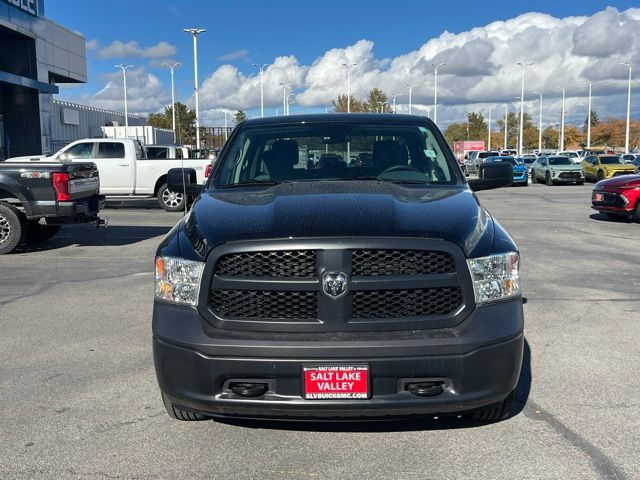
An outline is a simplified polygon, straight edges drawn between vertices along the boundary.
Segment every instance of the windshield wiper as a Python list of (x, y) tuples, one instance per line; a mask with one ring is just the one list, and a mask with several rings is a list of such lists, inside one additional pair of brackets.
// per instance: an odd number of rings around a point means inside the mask
[(282, 182), (271, 179), (254, 179), (248, 181), (230, 184), (225, 185), (221, 185), (220, 188), (244, 187), (247, 186), (261, 186), (278, 185), (282, 183)]
[(349, 177), (334, 179), (326, 179), (329, 181), (374, 181), (386, 183), (403, 184), (432, 184), (433, 182), (422, 180), (398, 179), (387, 178), (376, 176), (359, 176), (355, 177)]

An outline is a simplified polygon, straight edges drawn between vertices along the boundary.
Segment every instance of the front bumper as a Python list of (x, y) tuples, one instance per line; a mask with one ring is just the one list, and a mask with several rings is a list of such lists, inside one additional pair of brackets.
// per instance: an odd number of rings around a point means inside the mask
[(552, 181), (556, 183), (567, 183), (584, 182), (585, 178), (582, 172), (569, 171), (567, 172), (554, 172), (552, 175)]
[[(602, 212), (618, 213), (623, 214), (631, 214), (635, 206), (622, 192), (598, 190), (594, 190), (592, 194), (592, 209)], [(603, 195), (603, 200), (599, 201), (595, 200), (597, 194)]]
[[(248, 332), (221, 331), (214, 339), (211, 328), (195, 310), (156, 302), (153, 323), (153, 347), (156, 372), (161, 391), (177, 406), (215, 416), (298, 418), (318, 417), (333, 418), (381, 417), (462, 412), (501, 401), (516, 387), (521, 367), (524, 341), (522, 303), (519, 298), (478, 308), (456, 327), (431, 331), (316, 334), (259, 334)], [(369, 364), (371, 380), (371, 397), (366, 400), (307, 400), (302, 397), (301, 374), (302, 364)], [(228, 389), (229, 380), (259, 380), (270, 385), (267, 393), (257, 398), (238, 397)], [(440, 395), (420, 398), (404, 390), (406, 381), (422, 381), (443, 378), (446, 387)]]

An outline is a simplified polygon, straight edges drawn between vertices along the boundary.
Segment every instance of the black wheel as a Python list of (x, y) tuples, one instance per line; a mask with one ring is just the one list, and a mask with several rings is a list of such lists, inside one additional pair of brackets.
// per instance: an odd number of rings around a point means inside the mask
[(473, 420), (483, 422), (495, 422), (508, 418), (511, 412), (515, 399), (515, 389), (501, 402), (470, 412), (469, 417)]
[(636, 221), (634, 222), (640, 223), (640, 201), (638, 201), (638, 204), (637, 204), (633, 214), (633, 219)]
[(53, 237), (60, 231), (61, 227), (60, 225), (43, 225), (36, 221), (29, 221), (27, 224), (25, 240), (28, 242), (38, 242), (47, 240)]
[(11, 252), (23, 241), (25, 233), (25, 221), (21, 212), (11, 205), (4, 203), (0, 203), (0, 255)]
[(576, 185), (583, 185), (584, 183), (584, 181), (582, 180), (578, 181), (577, 180)]
[(163, 184), (158, 191), (157, 198), (160, 207), (169, 212), (178, 212), (184, 210), (184, 205), (185, 197), (184, 193), (180, 192), (174, 192), (168, 189), (166, 184)]
[(183, 410), (176, 407), (162, 392), (162, 399), (166, 410), (169, 416), (177, 420), (184, 421), (200, 421), (208, 419), (208, 417), (198, 413)]
[(531, 182), (532, 184), (537, 183), (536, 174), (535, 176), (535, 171), (532, 170), (530, 174), (531, 178)]
[(545, 178), (547, 187), (548, 186), (552, 186), (553, 184), (553, 180), (552, 182), (551, 176), (549, 172), (547, 172)]
[(602, 171), (598, 171), (597, 176), (597, 181), (600, 181), (604, 179), (604, 175)]

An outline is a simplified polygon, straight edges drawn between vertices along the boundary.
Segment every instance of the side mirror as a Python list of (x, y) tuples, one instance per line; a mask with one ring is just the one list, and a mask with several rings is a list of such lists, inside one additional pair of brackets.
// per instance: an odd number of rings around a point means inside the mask
[(188, 195), (193, 196), (197, 196), (203, 191), (203, 185), (197, 183), (197, 178), (195, 169), (191, 168), (173, 168), (168, 170), (167, 179), (167, 185), (169, 190), (176, 192), (184, 192)]
[(62, 153), (58, 155), (56, 159), (61, 162), (68, 162), (70, 159), (70, 155), (67, 153)]
[(504, 187), (512, 185), (513, 181), (513, 166), (508, 162), (488, 162), (479, 166), (479, 178), (476, 180), (469, 180), (468, 184), (472, 191), (477, 191), (486, 190)]

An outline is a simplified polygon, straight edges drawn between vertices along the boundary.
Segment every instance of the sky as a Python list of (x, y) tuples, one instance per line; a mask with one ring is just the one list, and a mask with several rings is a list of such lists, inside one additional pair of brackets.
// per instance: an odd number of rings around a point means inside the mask
[(201, 125), (220, 126), (224, 121), (224, 111), (245, 110), (251, 118), (260, 115), (260, 80), (256, 64), (270, 64), (264, 71), (265, 115), (282, 114), (282, 83), (292, 82), (291, 113), (323, 112), (339, 94), (346, 94), (346, 63), (357, 63), (351, 70), (351, 93), (360, 98), (376, 86), (388, 94), (397, 93), (398, 112), (408, 112), (408, 85), (415, 85), (412, 91), (413, 113), (432, 114), (434, 83), (432, 63), (445, 63), (438, 71), (438, 123), (442, 126), (465, 119), (466, 111), (478, 111), (494, 119), (505, 114), (505, 104), (514, 111), (521, 91), (522, 70), (517, 62), (532, 63), (525, 72), (525, 108), (537, 121), (539, 108), (537, 90), (543, 93), (543, 123), (559, 122), (562, 90), (565, 86), (567, 122), (581, 124), (587, 116), (587, 88), (584, 80), (593, 81), (593, 106), (601, 118), (626, 115), (628, 69), (620, 61), (633, 64), (632, 117), (640, 117), (640, 9), (635, 1), (566, 1), (504, 2), (406, 0), (401, 2), (325, 0), (321, 2), (242, 0), (111, 0), (107, 2), (67, 0), (45, 0), (45, 15), (87, 38), (88, 84), (62, 86), (58, 98), (102, 108), (123, 111), (123, 74), (113, 66), (122, 62), (134, 66), (127, 72), (128, 111), (145, 114), (161, 110), (171, 102), (170, 74), (162, 63), (181, 63), (175, 74), (177, 100), (193, 107), (193, 39), (181, 29), (195, 27), (208, 29), (198, 39)]

